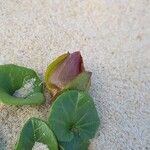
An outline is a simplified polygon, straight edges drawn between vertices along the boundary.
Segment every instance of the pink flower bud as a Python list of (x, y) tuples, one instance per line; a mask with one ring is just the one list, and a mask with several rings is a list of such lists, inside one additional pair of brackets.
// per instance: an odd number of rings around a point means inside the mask
[(53, 96), (54, 96), (60, 92), (65, 89), (71, 89), (86, 90), (89, 86), (91, 75), (91, 73), (90, 72), (86, 72), (84, 68), (82, 57), (79, 51), (78, 51), (71, 54), (69, 53), (63, 55), (59, 57), (51, 64), (49, 66), (46, 72), (45, 79), (46, 84), (52, 95)]

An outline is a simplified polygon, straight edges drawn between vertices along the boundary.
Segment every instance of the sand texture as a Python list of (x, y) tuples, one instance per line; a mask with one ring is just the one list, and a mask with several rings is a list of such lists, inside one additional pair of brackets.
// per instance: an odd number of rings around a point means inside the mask
[[(92, 81), (92, 86), (90, 92), (94, 99), (101, 121), (101, 128), (90, 146), (89, 150), (150, 150), (150, 0), (0, 0), (0, 64), (12, 63), (32, 68), (36, 70), (43, 80), (43, 74), (48, 64), (57, 56), (67, 51), (73, 52), (80, 49), (84, 59), (86, 68), (93, 72)], [(27, 106), (20, 107), (0, 105), (0, 150), (12, 150), (17, 139), (19, 133), (25, 121), (31, 117), (38, 117), (47, 120), (50, 105), (49, 104), (50, 99), (47, 95), (47, 103), (42, 106), (31, 107)]]

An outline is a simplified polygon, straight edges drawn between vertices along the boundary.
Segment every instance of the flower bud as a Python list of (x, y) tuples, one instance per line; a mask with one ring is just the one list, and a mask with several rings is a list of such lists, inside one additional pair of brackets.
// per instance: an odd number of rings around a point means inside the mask
[(75, 89), (79, 90), (84, 91), (88, 89), (90, 85), (91, 72), (89, 72), (85, 71), (82, 57), (79, 51), (78, 51), (71, 54), (69, 53), (64, 54), (60, 56), (48, 66), (45, 76), (45, 81), (46, 85), (50, 92), (52, 96), (53, 97), (54, 97), (64, 90), (71, 89)]

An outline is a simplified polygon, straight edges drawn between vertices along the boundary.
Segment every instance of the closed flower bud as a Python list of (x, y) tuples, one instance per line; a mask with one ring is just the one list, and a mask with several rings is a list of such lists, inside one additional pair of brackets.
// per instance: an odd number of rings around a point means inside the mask
[(85, 71), (82, 57), (79, 51), (78, 51), (71, 54), (69, 53), (64, 54), (60, 56), (48, 66), (45, 76), (45, 79), (46, 85), (50, 92), (52, 96), (53, 97), (54, 97), (64, 90), (71, 89), (75, 89), (79, 90), (84, 91), (88, 89), (90, 85), (91, 72), (89, 72)]

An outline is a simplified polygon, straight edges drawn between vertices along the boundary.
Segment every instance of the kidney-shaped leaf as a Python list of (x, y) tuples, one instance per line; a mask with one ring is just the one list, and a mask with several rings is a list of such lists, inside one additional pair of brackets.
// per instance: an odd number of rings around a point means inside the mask
[(53, 133), (50, 129), (48, 125), (43, 121), (39, 119), (35, 118), (32, 118), (27, 121), (22, 130), (20, 136), (18, 143), (16, 145), (16, 149), (14, 150), (31, 150), (35, 143), (36, 142), (42, 143), (47, 145), (47, 147), (51, 150), (58, 150), (58, 144), (56, 139)]
[(11, 64), (6, 64), (8, 65), (0, 65), (0, 102), (5, 103), (3, 104), (18, 105), (27, 105), (40, 104), (44, 102), (45, 100), (43, 93), (43, 86), (41, 81), (37, 75), (36, 72), (28, 68), (23, 67)]
[(80, 92), (75, 90), (71, 90), (65, 92), (59, 96), (53, 104), (50, 111), (49, 120), (49, 124), (51, 128), (55, 134), (59, 142), (68, 142), (74, 140), (78, 135), (81, 140), (86, 141), (93, 138), (99, 126), (100, 121), (93, 101), (91, 97), (87, 94), (84, 92)]

